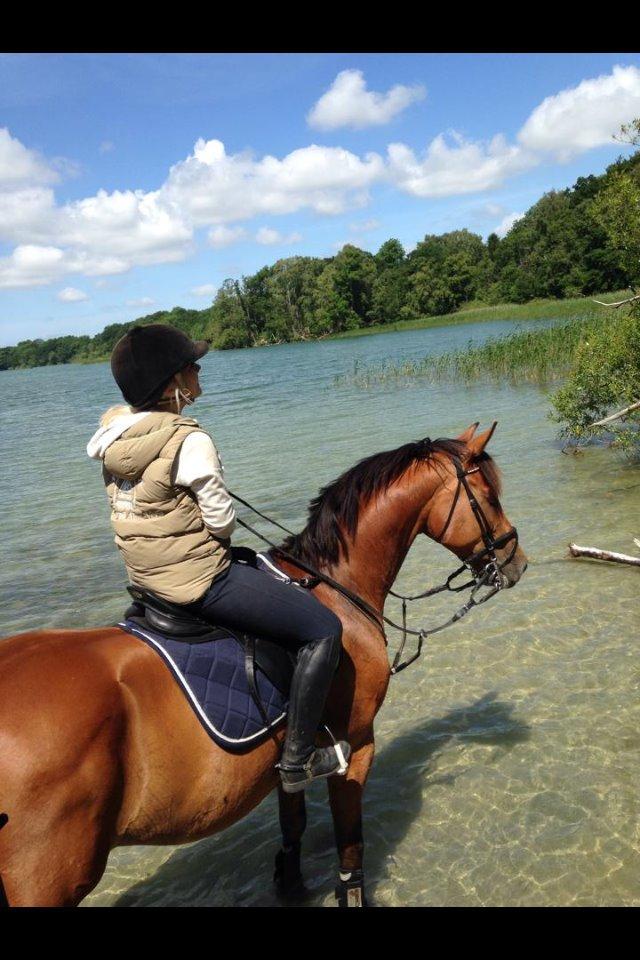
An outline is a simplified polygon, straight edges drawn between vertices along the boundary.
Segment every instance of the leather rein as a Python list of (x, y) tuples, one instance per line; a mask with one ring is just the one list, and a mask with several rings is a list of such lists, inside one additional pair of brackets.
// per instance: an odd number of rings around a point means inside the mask
[[(435, 542), (441, 542), (451, 522), (462, 490), (466, 493), (484, 543), (484, 549), (471, 554), (442, 584), (414, 595), (403, 595), (390, 590), (390, 594), (402, 601), (402, 625), (398, 624), (379, 612), (360, 596), (324, 573), (288, 553), (238, 517), (238, 523), (273, 549), (278, 556), (311, 575), (300, 579), (290, 578), (291, 582), (311, 590), (321, 582), (333, 588), (362, 613), (378, 628), (387, 642), (383, 623), (402, 633), (402, 640), (391, 666), (391, 674), (396, 675), (419, 658), (426, 638), (445, 629), (462, 619), (473, 607), (481, 605), (505, 587), (505, 580), (501, 570), (510, 563), (518, 547), (518, 533), (515, 527), (495, 539), (488, 521), (480, 505), (475, 498), (467, 480), (468, 476), (480, 470), (479, 465), (465, 470), (459, 460), (453, 457), (458, 483), (446, 522)], [(410, 629), (407, 625), (407, 603), (427, 598), (444, 591), (459, 592), (472, 588), (469, 598), (447, 621), (433, 628)], [(292, 536), (292, 531), (258, 510), (238, 495), (229, 490), (231, 496), (258, 516)], [(406, 660), (400, 661), (409, 635), (418, 637), (416, 652)], [(506, 560), (500, 563), (494, 552), (513, 540), (513, 546)], [(451, 585), (467, 569), (472, 578), (457, 586)], [(473, 565), (486, 557), (487, 561), (478, 574), (473, 569)], [(482, 587), (488, 587), (487, 591), (477, 600), (476, 596)]]

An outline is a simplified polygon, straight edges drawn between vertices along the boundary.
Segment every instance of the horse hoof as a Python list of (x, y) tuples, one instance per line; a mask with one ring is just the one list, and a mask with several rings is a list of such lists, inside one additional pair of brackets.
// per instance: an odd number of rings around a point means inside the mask
[(362, 908), (368, 906), (365, 893), (363, 871), (361, 870), (355, 870), (347, 874), (341, 874), (337, 885), (335, 889), (335, 896), (338, 902), (337, 906), (341, 908), (356, 907)]
[(288, 902), (301, 902), (309, 896), (309, 892), (305, 886), (300, 867), (300, 845), (296, 844), (288, 851), (281, 850), (276, 853), (273, 880), (276, 887), (276, 894), (279, 899)]

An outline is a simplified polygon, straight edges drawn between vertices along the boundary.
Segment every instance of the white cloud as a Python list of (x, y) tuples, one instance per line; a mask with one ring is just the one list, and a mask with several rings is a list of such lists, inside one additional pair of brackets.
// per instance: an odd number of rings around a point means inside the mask
[(0, 239), (15, 242), (35, 242), (40, 236), (46, 241), (53, 233), (51, 222), (54, 215), (55, 201), (53, 190), (49, 187), (24, 185), (12, 190), (0, 191)]
[(129, 191), (99, 192), (94, 196), (56, 207), (53, 190), (41, 187), (29, 187), (0, 194), (0, 240), (17, 243), (16, 252), (23, 248), (49, 249), (55, 246), (61, 253), (54, 268), (49, 262), (45, 273), (38, 273), (36, 280), (30, 262), (26, 264), (22, 255), (0, 261), (0, 286), (27, 286), (53, 282), (69, 273), (80, 272), (87, 276), (100, 276), (126, 272), (134, 266), (179, 261), (190, 252), (193, 229), (181, 216), (179, 211), (159, 198), (158, 192)]
[(100, 143), (99, 148), (99, 154), (105, 154), (111, 152), (115, 149), (115, 144), (109, 140), (105, 140)]
[(9, 186), (15, 186), (19, 184), (33, 184), (52, 183), (58, 181), (60, 175), (36, 151), (28, 149), (18, 140), (12, 137), (7, 128), (0, 128), (0, 187), (5, 189)]
[(208, 234), (208, 241), (211, 246), (220, 249), (231, 245), (244, 239), (247, 235), (246, 230), (242, 227), (228, 227), (221, 225), (210, 230)]
[(349, 229), (352, 233), (361, 234), (371, 232), (377, 229), (381, 226), (380, 221), (374, 218), (373, 218), (362, 221), (354, 222), (349, 224)]
[(490, 217), (495, 218), (505, 214), (505, 209), (501, 204), (489, 202), (482, 206), (478, 212), (484, 217)]
[(277, 230), (267, 227), (262, 227), (256, 232), (255, 241), (262, 245), (282, 245), (299, 243), (302, 239), (302, 235), (297, 232), (293, 232), (287, 235), (283, 235)]
[(312, 145), (292, 151), (281, 160), (268, 154), (258, 161), (248, 152), (228, 155), (221, 141), (199, 139), (195, 145), (193, 154), (172, 167), (167, 180), (159, 192), (162, 201), (177, 208), (197, 226), (230, 223), (263, 214), (288, 214), (307, 208), (323, 214), (338, 214), (348, 207), (359, 206), (367, 202), (369, 186), (385, 176), (384, 160), (375, 153), (366, 154), (363, 159), (342, 148)]
[(489, 141), (468, 141), (454, 131), (449, 135), (453, 142), (450, 146), (442, 133), (433, 139), (420, 159), (403, 143), (391, 143), (388, 148), (389, 170), (392, 178), (400, 189), (415, 196), (426, 197), (457, 195), (485, 190), (502, 184), (507, 178), (525, 170), (539, 162), (535, 156), (517, 145), (509, 145), (503, 135), (498, 134)]
[(66, 287), (57, 294), (58, 299), (64, 302), (78, 302), (87, 300), (88, 298), (86, 293), (76, 288), (70, 287)]
[(142, 298), (133, 299), (126, 301), (126, 306), (133, 307), (141, 307), (148, 306), (152, 305), (156, 303), (156, 299), (149, 297), (140, 297)]
[(362, 70), (348, 69), (339, 73), (331, 86), (320, 98), (307, 115), (307, 121), (310, 126), (318, 129), (329, 130), (345, 127), (360, 129), (367, 127), (386, 124), (413, 103), (422, 100), (426, 95), (426, 89), (418, 83), (412, 86), (395, 85), (386, 94), (367, 90), (364, 76)]
[(613, 135), (619, 132), (619, 127), (640, 115), (640, 69), (633, 66), (624, 67), (614, 66), (612, 73), (583, 81), (575, 87), (567, 89), (545, 99), (531, 114), (520, 131), (518, 138), (521, 144), (528, 149), (550, 153), (560, 160), (565, 161), (582, 152), (606, 144), (611, 144)]
[(206, 284), (198, 286), (191, 289), (190, 293), (195, 296), (200, 297), (211, 297), (217, 292), (217, 287), (213, 284)]
[(502, 238), (508, 233), (515, 223), (523, 217), (525, 213), (519, 212), (513, 212), (504, 216), (498, 225), (492, 231)]
[(18, 245), (9, 256), (0, 258), (0, 287), (26, 287), (46, 285), (54, 281), (64, 272), (61, 268), (64, 258), (64, 253), (62, 249), (51, 246), (27, 245)]
[(63, 156), (59, 156), (51, 158), (50, 163), (51, 168), (62, 177), (69, 179), (79, 177), (83, 169), (79, 162)]

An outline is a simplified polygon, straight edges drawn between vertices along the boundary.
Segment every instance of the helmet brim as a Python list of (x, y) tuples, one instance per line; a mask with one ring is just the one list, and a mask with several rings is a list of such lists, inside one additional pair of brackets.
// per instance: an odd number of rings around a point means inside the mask
[(194, 353), (194, 360), (198, 360), (202, 358), (210, 349), (210, 345), (208, 341), (204, 340), (194, 341), (195, 348)]

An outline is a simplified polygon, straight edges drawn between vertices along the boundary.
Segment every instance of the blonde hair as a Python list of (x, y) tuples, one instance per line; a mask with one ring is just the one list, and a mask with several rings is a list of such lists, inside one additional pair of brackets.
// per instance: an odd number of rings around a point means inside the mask
[(115, 405), (106, 410), (102, 415), (100, 419), (100, 426), (107, 426), (118, 417), (135, 412), (134, 409), (127, 405), (119, 404), (120, 405)]

